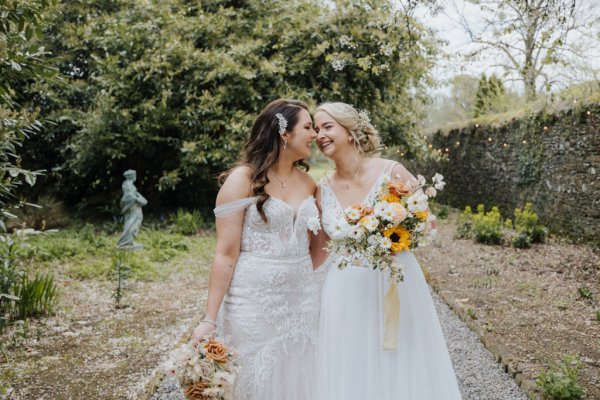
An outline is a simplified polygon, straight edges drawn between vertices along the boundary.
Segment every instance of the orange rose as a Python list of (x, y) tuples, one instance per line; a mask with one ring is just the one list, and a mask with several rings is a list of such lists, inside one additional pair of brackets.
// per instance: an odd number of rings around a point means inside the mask
[(197, 381), (185, 387), (184, 391), (185, 395), (188, 400), (205, 400), (207, 397), (203, 395), (204, 390), (208, 389), (210, 387), (209, 383), (201, 381)]
[(410, 190), (403, 184), (399, 182), (395, 181), (391, 181), (388, 185), (388, 189), (389, 193), (393, 195), (401, 198), (409, 194), (410, 194)]
[(218, 342), (212, 338), (208, 342), (204, 342), (203, 345), (206, 350), (207, 354), (206, 353), (207, 358), (215, 361), (221, 363), (226, 363), (228, 358), (227, 348), (223, 344)]

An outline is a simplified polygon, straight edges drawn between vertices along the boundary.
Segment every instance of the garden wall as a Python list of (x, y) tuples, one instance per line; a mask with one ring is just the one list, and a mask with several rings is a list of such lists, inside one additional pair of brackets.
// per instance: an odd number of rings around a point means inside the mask
[(446, 178), (447, 186), (439, 198), (439, 202), (462, 208), (466, 205), (474, 206), (483, 202), (487, 208), (492, 205), (498, 205), (505, 217), (513, 217), (512, 213), (515, 207), (523, 205), (527, 200), (532, 202), (543, 223), (555, 232), (586, 241), (600, 242), (600, 104), (592, 104), (553, 114), (541, 113), (508, 122), (496, 127), (473, 124), (467, 127), (446, 132), (438, 131), (429, 139), (433, 149), (441, 150), (444, 155), (444, 161), (421, 166), (418, 170), (432, 172), (438, 169)]

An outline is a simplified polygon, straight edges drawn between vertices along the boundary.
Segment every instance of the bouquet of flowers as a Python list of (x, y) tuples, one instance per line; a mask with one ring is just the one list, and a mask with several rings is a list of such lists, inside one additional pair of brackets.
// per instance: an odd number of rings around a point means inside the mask
[(428, 199), (436, 196), (445, 186), (442, 175), (436, 173), (429, 184), (423, 176), (418, 175), (417, 182), (402, 183), (398, 176), (392, 179), (386, 178), (379, 189), (372, 204), (355, 204), (344, 210), (344, 217), (336, 223), (335, 232), (329, 245), (329, 250), (339, 255), (340, 259), (339, 268), (343, 269), (349, 266), (369, 266), (374, 269), (389, 270), (392, 278), (399, 282), (403, 280), (403, 273), (400, 267), (394, 263), (393, 256), (397, 253), (423, 245), (426, 238), (435, 236), (436, 230), (431, 228), (431, 223), (436, 217), (429, 212)]
[(177, 378), (184, 391), (186, 398), (192, 400), (227, 400), (232, 399), (233, 384), (237, 371), (237, 366), (233, 360), (234, 353), (224, 344), (224, 340), (213, 337), (209, 338), (194, 345), (187, 343), (175, 351), (173, 365), (168, 369), (168, 374)]

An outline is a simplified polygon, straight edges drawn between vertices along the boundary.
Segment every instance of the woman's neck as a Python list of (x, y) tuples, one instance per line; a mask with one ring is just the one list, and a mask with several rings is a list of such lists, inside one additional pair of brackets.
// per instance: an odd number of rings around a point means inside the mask
[(343, 180), (351, 180), (356, 178), (362, 172), (362, 168), (365, 158), (355, 153), (355, 157), (340, 157), (333, 160), (336, 166), (336, 173), (337, 177)]
[(288, 159), (285, 157), (280, 157), (278, 161), (269, 169), (280, 177), (286, 177), (290, 175), (293, 170), (295, 160)]

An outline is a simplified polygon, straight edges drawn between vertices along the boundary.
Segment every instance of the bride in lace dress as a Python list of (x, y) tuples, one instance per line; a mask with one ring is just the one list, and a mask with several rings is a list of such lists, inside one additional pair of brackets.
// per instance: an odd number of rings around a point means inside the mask
[(271, 103), (264, 109), (255, 122), (241, 162), (229, 172), (219, 192), (215, 209), (217, 237), (216, 252), (211, 270), (205, 318), (194, 331), (192, 340), (197, 341), (216, 329), (220, 335), (231, 336), (231, 345), (235, 347), (240, 371), (235, 381), (234, 396), (235, 400), (305, 400), (314, 398), (314, 379), (321, 283), (313, 269), (309, 247), (311, 231), (319, 230), (319, 215), (314, 196), (316, 183), (303, 169), (302, 159), (311, 156), (311, 144), (316, 136), (307, 106), (299, 101), (279, 99)]
[[(388, 276), (379, 270), (349, 266), (342, 271), (338, 269), (337, 256), (333, 253), (322, 268), (326, 275), (322, 295), (318, 356), (316, 400), (455, 400), (461, 398), (453, 368), (429, 290), (419, 265), (411, 252), (401, 252), (395, 259), (404, 266), (405, 280), (399, 285), (400, 311), (396, 349), (383, 351), (383, 299), (389, 284)], [(370, 156), (377, 152), (379, 145), (377, 132), (365, 113), (359, 113), (352, 107), (343, 103), (326, 103), (318, 107), (314, 115), (318, 135), (317, 144), (322, 153), (335, 162), (336, 172), (320, 181), (319, 194), (324, 232), (331, 237), (345, 208), (355, 203), (371, 202), (384, 177), (399, 175), (404, 183), (415, 179), (400, 163)], [(322, 244), (328, 238), (323, 233), (314, 239)]]

